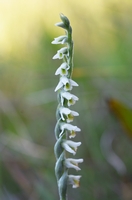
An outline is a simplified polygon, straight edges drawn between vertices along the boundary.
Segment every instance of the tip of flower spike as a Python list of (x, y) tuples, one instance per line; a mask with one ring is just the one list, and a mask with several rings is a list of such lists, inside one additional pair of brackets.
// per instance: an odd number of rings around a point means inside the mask
[(60, 18), (65, 17), (63, 13), (60, 13)]
[(68, 29), (70, 25), (69, 19), (64, 15), (65, 14), (60, 13), (60, 17), (63, 22)]
[(61, 13), (60, 16), (60, 17), (62, 21), (63, 22), (59, 22), (54, 25), (57, 26), (67, 30), (70, 30), (71, 32), (70, 22), (68, 18)]

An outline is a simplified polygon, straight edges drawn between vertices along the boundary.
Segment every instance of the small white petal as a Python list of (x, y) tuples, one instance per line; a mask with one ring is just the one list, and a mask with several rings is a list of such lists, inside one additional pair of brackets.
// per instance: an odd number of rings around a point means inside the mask
[(67, 109), (68, 108), (61, 108), (60, 111), (61, 119), (64, 120), (65, 120), (64, 116)]
[(68, 108), (63, 107), (60, 109), (60, 113), (66, 115), (67, 115), (71, 113), (71, 110)]
[(67, 42), (67, 36), (65, 35), (61, 36), (58, 36), (60, 37), (54, 38), (54, 40), (50, 43), (55, 44), (63, 44)]
[(82, 170), (78, 167), (78, 164), (83, 162), (83, 159), (78, 159), (68, 158), (66, 159), (65, 160), (65, 166), (68, 168), (73, 168), (78, 171), (78, 170)]
[(67, 143), (63, 143), (62, 145), (64, 149), (70, 153), (72, 153), (74, 156), (76, 153)]
[(78, 86), (78, 84), (74, 81), (70, 79), (67, 80), (69, 81), (65, 84), (64, 89), (66, 91), (72, 90), (73, 85), (74, 86)]
[[(72, 86), (78, 86), (77, 83), (70, 79), (68, 79), (67, 77), (63, 76), (60, 78), (60, 80), (55, 90), (56, 91), (59, 90), (63, 86), (63, 87), (65, 91), (68, 91), (72, 89)], [(59, 85), (59, 87), (58, 86)], [(61, 87), (60, 87), (61, 86)], [(58, 88), (59, 88), (59, 89)]]
[(68, 47), (64, 47), (59, 50), (57, 51), (60, 53), (64, 54), (68, 53)]
[(77, 100), (78, 100), (80, 99), (76, 96), (68, 92), (62, 92), (61, 95), (61, 102), (63, 106), (64, 100), (65, 99), (67, 99), (68, 103), (67, 101), (68, 106), (74, 105), (75, 104)]
[(78, 86), (78, 84), (72, 80), (67, 78), (68, 77), (61, 77), (61, 81), (63, 82), (64, 86), (64, 90), (67, 91), (71, 90), (73, 86)]
[(62, 107), (60, 109), (60, 113), (62, 120), (65, 120), (64, 116), (66, 116), (67, 123), (68, 122), (72, 122), (74, 118), (74, 116), (79, 116), (79, 113), (69, 109), (70, 108)]
[(70, 84), (70, 80), (66, 77), (62, 76), (64, 77), (61, 77), (61, 81), (63, 82), (64, 90), (67, 91), (72, 89), (72, 85)]
[(63, 83), (63, 85), (67, 85), (65, 84), (69, 83), (69, 79), (66, 77), (61, 77), (61, 79), (60, 79)]
[(64, 140), (64, 142), (62, 144), (63, 148), (67, 151), (71, 153), (73, 153), (73, 155), (75, 155), (77, 150), (77, 147), (81, 145), (81, 142), (76, 142), (69, 140)]
[(68, 174), (69, 182), (71, 185), (72, 183), (72, 187), (75, 188), (79, 187), (80, 185), (80, 180), (81, 176), (77, 175), (79, 176), (69, 175)]
[(68, 92), (64, 92), (63, 91), (62, 96), (68, 100), (70, 100), (72, 97), (74, 100), (78, 100), (80, 99), (76, 96)]
[(63, 88), (63, 85), (67, 83), (68, 79), (65, 77), (61, 77), (59, 82), (56, 88), (55, 87), (55, 92), (61, 88), (62, 86)]
[(68, 168), (72, 168), (78, 171), (81, 170), (78, 166), (74, 165), (69, 162), (65, 162), (65, 166)]
[(68, 47), (64, 47), (57, 51), (57, 54), (54, 55), (53, 58), (54, 59), (61, 59), (65, 56), (63, 55), (67, 55), (68, 53)]
[(61, 128), (62, 129), (66, 129), (70, 131), (74, 130), (75, 131), (81, 131), (81, 129), (76, 126), (66, 123), (62, 123)]
[(70, 133), (69, 139), (70, 138), (74, 138), (76, 136), (76, 132), (80, 132), (82, 130), (76, 126), (72, 125), (68, 123), (61, 123), (60, 127), (61, 131), (60, 135), (58, 136), (61, 136), (65, 130), (69, 131)]
[(74, 81), (70, 79), (72, 86), (78, 86), (78, 84)]
[(66, 115), (70, 114), (71, 110), (68, 108), (63, 107), (61, 108), (60, 109), (60, 113), (62, 120), (65, 120), (64, 116), (68, 116)]
[(59, 75), (61, 72), (61, 68), (60, 67), (56, 70), (55, 75)]
[[(56, 70), (55, 75), (59, 75), (59, 73), (62, 77), (63, 76), (68, 74), (68, 69), (70, 68), (66, 62), (65, 62), (63, 63), (62, 63), (60, 67)], [(64, 72), (65, 72), (65, 73), (64, 74)]]
[(65, 62), (64, 61), (61, 65), (62, 68), (66, 68), (69, 69), (71, 67)]
[(71, 111), (71, 114), (74, 116), (79, 116), (79, 113), (75, 111)]
[(54, 55), (53, 58), (54, 59), (59, 59), (59, 54), (58, 53)]
[(61, 83), (60, 81), (55, 89), (55, 92), (60, 89), (63, 85), (62, 81)]

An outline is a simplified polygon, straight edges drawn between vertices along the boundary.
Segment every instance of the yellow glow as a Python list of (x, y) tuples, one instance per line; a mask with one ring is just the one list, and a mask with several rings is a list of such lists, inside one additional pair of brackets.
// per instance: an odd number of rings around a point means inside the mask
[(41, 33), (40, 29), (42, 25), (46, 28), (54, 29), (54, 23), (58, 21), (60, 12), (59, 9), (61, 10), (61, 2), (57, 2), (53, 0), (43, 0), (2, 0), (4, 1), (0, 1), (0, 52), (2, 55), (17, 51), (20, 49), (24, 51), (25, 50), (26, 50), (27, 45), (32, 48), (32, 45), (34, 45), (38, 42), (36, 41)]
[[(77, 39), (81, 36), (84, 38), (82, 39), (88, 41), (88, 34), (90, 41), (92, 37), (92, 43), (98, 48), (100, 45), (100, 41), (97, 36), (97, 33), (102, 34), (101, 30), (102, 31), (105, 26), (106, 32), (108, 28), (108, 30), (113, 31), (112, 25), (106, 21), (110, 13), (110, 9), (109, 4), (115, 3), (115, 4), (120, 6), (123, 13), (125, 8), (129, 7), (131, 3), (130, 1), (126, 0), (125, 3), (121, 3), (121, 1), (117, 0), (106, 0), (89, 0), (78, 1), (74, 0), (62, 0), (64, 1), (56, 0), (1, 0), (0, 3), (0, 53), (4, 55), (16, 50), (20, 48), (25, 48), (27, 44), (31, 47), (37, 43), (37, 39), (41, 33), (40, 29), (42, 25), (47, 29), (53, 32), (61, 31), (54, 28), (54, 23), (60, 21), (59, 15), (60, 11), (69, 17), (72, 25), (76, 34), (75, 39)], [(78, 44), (83, 50), (83, 44), (78, 42)], [(78, 29), (78, 26), (80, 30), (81, 28), (81, 33)], [(89, 33), (86, 31), (90, 30)], [(80, 35), (78, 35), (78, 30)]]

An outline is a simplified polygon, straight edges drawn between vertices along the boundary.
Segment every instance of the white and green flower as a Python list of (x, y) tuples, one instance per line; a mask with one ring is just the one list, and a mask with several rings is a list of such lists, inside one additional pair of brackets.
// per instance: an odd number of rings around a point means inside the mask
[(64, 102), (64, 98), (65, 99), (68, 101), (67, 104), (69, 106), (74, 105), (76, 102), (77, 101), (80, 99), (76, 96), (68, 92), (62, 92), (61, 95), (61, 102), (63, 106)]
[(83, 159), (79, 159), (67, 158), (67, 160), (66, 158), (64, 162), (66, 167), (69, 168), (73, 168), (78, 171), (78, 170), (82, 170), (78, 167), (78, 164), (83, 162)]
[(72, 184), (72, 187), (75, 188), (79, 187), (80, 185), (80, 180), (81, 176), (80, 175), (76, 176), (72, 175), (68, 175), (68, 178), (69, 184)]
[(65, 91), (68, 91), (72, 90), (73, 85), (74, 86), (78, 86), (78, 84), (74, 81), (71, 79), (66, 78), (68, 77), (62, 76), (60, 79), (60, 80), (56, 88), (55, 87), (55, 92), (62, 88), (63, 86)]
[(64, 76), (68, 75), (68, 69), (71, 67), (65, 62), (63, 63), (62, 63), (60, 67), (56, 70), (55, 75), (59, 75), (63, 76), (66, 75)]
[(63, 44), (67, 43), (67, 38), (68, 40), (67, 35), (63, 35), (61, 36), (60, 36), (56, 38), (54, 38), (54, 40), (50, 43), (55, 44)]
[(71, 110), (70, 109), (65, 107), (61, 107), (60, 110), (61, 119), (64, 121), (66, 120), (68, 123), (73, 121), (74, 117), (75, 116), (79, 116), (79, 113), (75, 111)]
[(62, 143), (62, 147), (68, 152), (73, 154), (74, 155), (75, 155), (78, 147), (79, 146), (81, 145), (81, 142), (76, 142), (69, 140), (64, 140)]
[(68, 130), (70, 133), (69, 138), (74, 138), (76, 136), (76, 132), (80, 132), (82, 130), (76, 126), (74, 126), (68, 123), (62, 123), (60, 127), (61, 131), (60, 136), (64, 133), (65, 130)]
[(68, 47), (64, 47), (57, 51), (57, 54), (54, 55), (53, 58), (54, 59), (63, 59), (65, 55), (68, 56), (69, 52), (68, 54), (69, 50), (68, 52)]

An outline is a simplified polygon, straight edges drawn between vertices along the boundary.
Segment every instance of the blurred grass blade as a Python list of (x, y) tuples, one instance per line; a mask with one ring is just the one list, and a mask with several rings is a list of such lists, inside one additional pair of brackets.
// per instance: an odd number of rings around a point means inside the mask
[(132, 139), (132, 111), (129, 107), (118, 100), (116, 99), (112, 99), (112, 98), (107, 101), (107, 102), (110, 109), (115, 115), (118, 120), (119, 120), (126, 131), (127, 135), (129, 135)]

